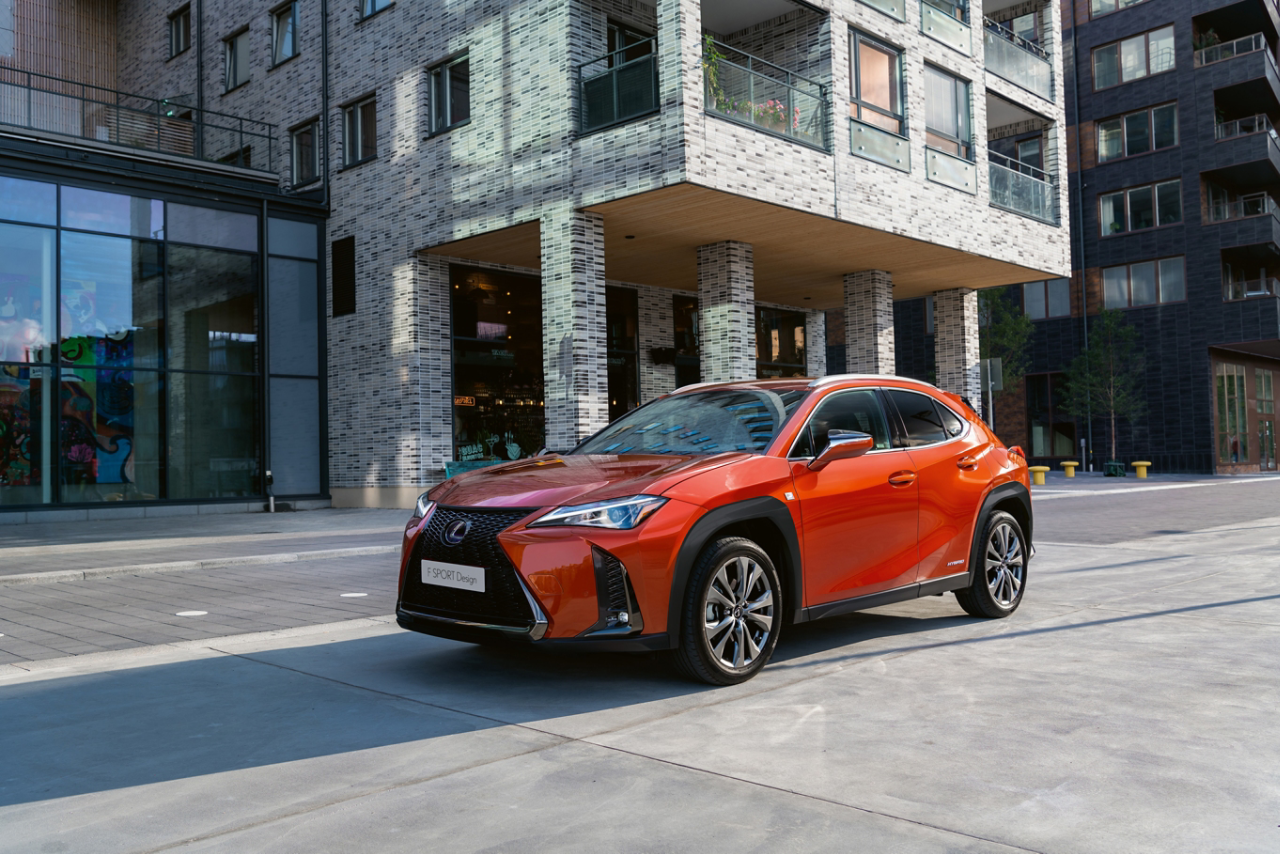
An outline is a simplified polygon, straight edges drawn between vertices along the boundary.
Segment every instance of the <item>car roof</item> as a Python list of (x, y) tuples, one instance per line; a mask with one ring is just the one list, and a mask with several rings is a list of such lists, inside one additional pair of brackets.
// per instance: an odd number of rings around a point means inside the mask
[(936, 391), (940, 391), (936, 386), (917, 379), (893, 375), (875, 374), (837, 374), (816, 378), (793, 378), (695, 383), (678, 388), (671, 394), (677, 394), (718, 388), (727, 389), (759, 389), (779, 391), (790, 390), (813, 389), (839, 384), (878, 384), (886, 381), (916, 386)]

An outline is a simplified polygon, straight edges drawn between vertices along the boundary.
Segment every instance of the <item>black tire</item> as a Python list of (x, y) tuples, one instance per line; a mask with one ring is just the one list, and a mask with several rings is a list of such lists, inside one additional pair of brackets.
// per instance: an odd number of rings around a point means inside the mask
[(972, 616), (991, 619), (1007, 617), (1017, 609), (1025, 593), (1029, 555), (1025, 537), (1017, 519), (1005, 511), (993, 511), (980, 528), (980, 538), (975, 549), (976, 563), (971, 569), (972, 581), (968, 588), (955, 591), (956, 598), (963, 609)]
[(769, 660), (776, 645), (782, 622), (783, 602), (779, 576), (768, 554), (753, 541), (740, 537), (724, 537), (707, 544), (693, 568), (683, 599), (680, 643), (674, 654), (675, 665), (685, 676), (713, 685), (739, 684), (754, 676)]

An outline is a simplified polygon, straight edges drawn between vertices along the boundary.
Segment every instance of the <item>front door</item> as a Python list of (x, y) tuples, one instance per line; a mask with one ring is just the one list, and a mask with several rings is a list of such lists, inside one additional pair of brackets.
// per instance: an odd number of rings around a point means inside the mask
[[(911, 461), (904, 449), (891, 448), (888, 423), (878, 393), (870, 388), (835, 391), (819, 403), (791, 453), (793, 479), (801, 510), (804, 535), (803, 552), (806, 606), (833, 602), (907, 585), (914, 581), (918, 559), (917, 541), (918, 490)], [(860, 457), (837, 461), (815, 472), (808, 464), (826, 445), (830, 428), (870, 433), (875, 439), (874, 449)]]

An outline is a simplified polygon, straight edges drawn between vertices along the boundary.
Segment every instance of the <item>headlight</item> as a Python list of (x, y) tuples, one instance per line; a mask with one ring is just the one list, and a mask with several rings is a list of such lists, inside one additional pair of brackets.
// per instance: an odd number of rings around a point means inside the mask
[(583, 526), (614, 529), (632, 529), (668, 501), (660, 496), (639, 495), (629, 497), (580, 505), (560, 507), (530, 523), (527, 527), (544, 526)]
[(434, 505), (434, 502), (428, 498), (428, 493), (424, 493), (418, 497), (415, 508), (415, 517), (420, 518), (424, 518)]

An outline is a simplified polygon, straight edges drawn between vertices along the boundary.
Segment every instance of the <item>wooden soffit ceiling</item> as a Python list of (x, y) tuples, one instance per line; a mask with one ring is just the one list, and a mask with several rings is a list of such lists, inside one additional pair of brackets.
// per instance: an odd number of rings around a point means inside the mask
[[(697, 291), (696, 247), (733, 239), (754, 245), (756, 300), (808, 308), (836, 308), (842, 305), (844, 273), (879, 268), (892, 273), (895, 299), (913, 298), (950, 288), (985, 288), (1034, 280), (1052, 275), (1042, 271), (847, 222), (689, 184), (679, 184), (586, 208), (604, 216), (607, 279), (689, 291)], [(431, 247), (428, 253), (540, 269), (540, 225), (535, 221)]]

